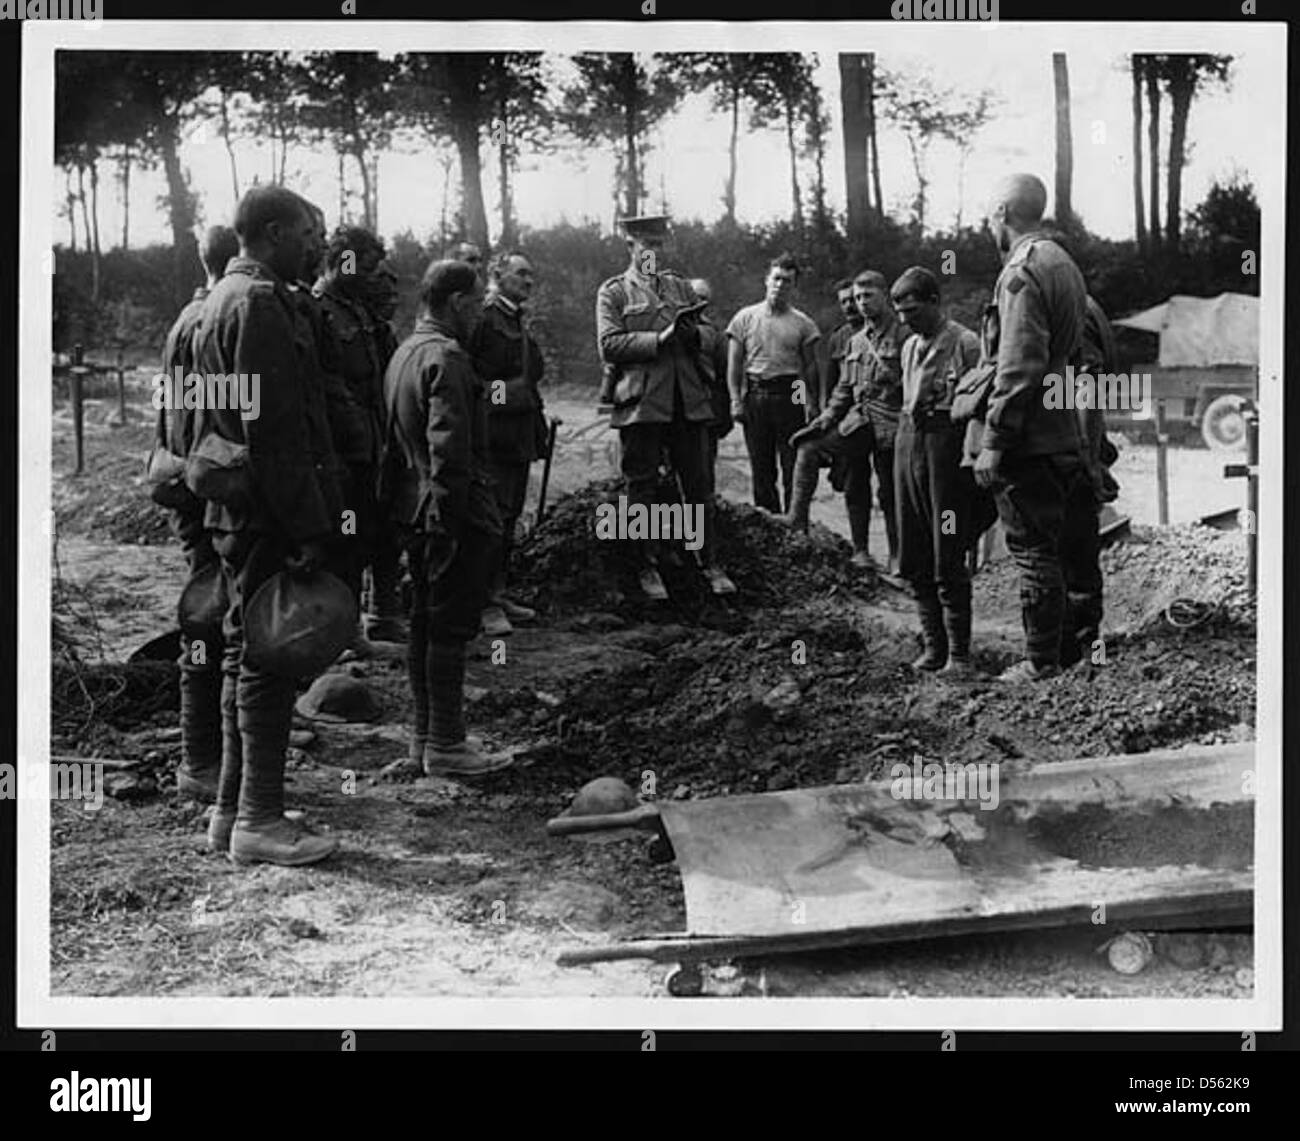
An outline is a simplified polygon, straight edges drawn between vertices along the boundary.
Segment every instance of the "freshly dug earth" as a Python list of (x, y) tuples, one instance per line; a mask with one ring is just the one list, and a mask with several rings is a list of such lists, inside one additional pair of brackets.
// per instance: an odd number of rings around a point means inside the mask
[[(959, 686), (909, 672), (917, 638), (909, 601), (848, 564), (848, 544), (826, 532), (800, 538), (757, 510), (723, 502), (718, 518), (720, 556), (740, 590), (727, 600), (709, 598), (689, 563), (667, 574), (675, 602), (657, 611), (636, 596), (623, 544), (594, 539), (595, 506), (618, 492), (606, 483), (565, 498), (518, 552), (518, 592), (541, 606), (541, 621), (497, 646), (482, 638), (471, 648), (469, 728), (522, 751), (518, 766), (474, 783), (377, 781), (379, 770), (404, 752), (409, 701), (402, 662), (377, 660), (346, 666), (372, 686), (387, 713), (382, 726), (310, 726), (312, 738), (289, 752), (288, 802), (339, 833), (340, 853), (318, 869), (235, 868), (202, 852), (203, 815), (173, 795), (179, 740), (167, 684), (123, 679), (120, 664), (74, 658), (93, 705), (88, 707), (63, 663), (68, 715), (55, 726), (54, 752), (133, 760), (98, 813), (52, 805), (52, 985), (59, 994), (657, 995), (664, 968), (637, 962), (566, 971), (553, 966), (560, 946), (682, 928), (681, 884), (673, 868), (649, 862), (642, 842), (583, 843), (549, 838), (543, 828), (589, 779), (618, 776), (645, 798), (694, 797), (868, 779), (918, 755), (928, 760), (1058, 759), (1253, 737), (1255, 634), (1253, 611), (1225, 605), (1198, 626), (1177, 630), (1150, 608), (1152, 585), (1179, 582), (1190, 597), (1197, 567), (1214, 566), (1213, 597), (1228, 598), (1243, 573), (1240, 540), (1206, 531), (1156, 532), (1108, 553), (1106, 659), (1031, 690), (1000, 692), (990, 677), (1020, 655), (1015, 569), (1004, 559), (977, 575), (975, 649), (982, 680)], [(790, 959), (746, 971), (748, 993), (1249, 996), (1249, 943), (1188, 969), (1162, 964), (1129, 979), (1109, 972), (1095, 932), (1010, 935)], [(60, 518), (60, 563), (70, 589), (94, 583), (97, 630), (120, 659), (150, 618), (155, 634), (172, 624), (180, 564), (79, 532), (97, 517), (75, 510)], [(129, 595), (108, 589), (113, 582), (140, 583)], [(1143, 609), (1124, 600), (1145, 591)]]

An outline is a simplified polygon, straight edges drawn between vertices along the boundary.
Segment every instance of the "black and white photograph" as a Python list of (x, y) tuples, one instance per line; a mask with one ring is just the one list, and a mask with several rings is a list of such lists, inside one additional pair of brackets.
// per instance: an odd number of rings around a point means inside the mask
[(1232, 1030), (1281, 1028), (1282, 391), (1285, 25), (915, 22), (867, 23), (38, 23), (24, 28), (20, 350), (19, 768), (19, 1015), (40, 1026), (981, 1028)]

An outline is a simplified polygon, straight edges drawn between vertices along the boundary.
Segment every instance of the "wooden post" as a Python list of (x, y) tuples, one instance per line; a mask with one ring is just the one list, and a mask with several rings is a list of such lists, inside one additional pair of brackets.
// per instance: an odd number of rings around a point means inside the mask
[(75, 455), (75, 474), (81, 474), (84, 466), (84, 427), (83, 376), (86, 371), (83, 361), (83, 347), (81, 343), (75, 343), (73, 350), (73, 365), (69, 371), (70, 385), (70, 397), (73, 419)]
[(1167, 454), (1168, 436), (1166, 432), (1166, 413), (1165, 400), (1161, 399), (1156, 401), (1156, 467), (1158, 502), (1158, 523), (1162, 526), (1167, 525), (1169, 520), (1168, 489)]

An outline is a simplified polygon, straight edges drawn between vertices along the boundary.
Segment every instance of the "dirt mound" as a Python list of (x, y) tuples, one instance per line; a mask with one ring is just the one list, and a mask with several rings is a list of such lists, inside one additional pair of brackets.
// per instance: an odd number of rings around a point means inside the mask
[[(643, 598), (637, 586), (637, 543), (596, 537), (597, 509), (603, 504), (617, 505), (623, 486), (619, 479), (593, 482), (557, 502), (542, 526), (515, 549), (512, 584), (521, 595), (553, 615), (599, 610), (633, 621), (662, 619), (665, 608)], [(759, 509), (718, 499), (715, 521), (718, 559), (736, 585), (738, 592), (727, 601), (731, 612), (791, 604), (837, 591), (868, 597), (877, 588), (873, 575), (850, 564), (851, 545), (820, 525), (805, 536), (792, 531)], [(677, 613), (672, 616), (706, 624), (717, 606), (694, 567), (694, 555), (678, 544), (661, 568)]]
[[(1100, 562), (1104, 580), (1105, 630), (1135, 633), (1164, 622), (1164, 611), (1175, 599), (1187, 599), (1199, 604), (1203, 612), (1214, 611), (1217, 620), (1254, 626), (1255, 613), (1247, 598), (1245, 537), (1240, 533), (1224, 532), (1196, 524), (1160, 528), (1135, 526), (1128, 537), (1103, 549)], [(1019, 576), (1014, 560), (1007, 556), (988, 565), (974, 579), (976, 613), (1000, 612), (1015, 613), (1018, 609)]]

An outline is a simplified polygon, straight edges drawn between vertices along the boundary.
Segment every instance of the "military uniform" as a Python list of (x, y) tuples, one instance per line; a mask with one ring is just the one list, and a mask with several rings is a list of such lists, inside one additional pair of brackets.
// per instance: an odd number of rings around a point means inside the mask
[(336, 281), (320, 280), (311, 292), (319, 308), (333, 366), (345, 385), (353, 408), (347, 449), (343, 457), (347, 469), (346, 492), (349, 506), (356, 512), (356, 541), (344, 577), (360, 600), (364, 568), (370, 566), (372, 578), (371, 616), (394, 618), (397, 601), (397, 555), (394, 544), (386, 543), (381, 506), (376, 499), (376, 481), (384, 428), (383, 375), (394, 348), (388, 323), (377, 321), (363, 303), (348, 296)]
[[(1094, 642), (1099, 638), (1103, 611), (1103, 578), (1100, 566), (1099, 506), (1116, 498), (1119, 488), (1108, 469), (1118, 454), (1106, 436), (1105, 412), (1092, 401), (1092, 406), (1076, 409), (1084, 437), (1088, 479), (1079, 481), (1066, 506), (1060, 550), (1065, 590), (1065, 615), (1062, 628), (1060, 665), (1067, 667), (1090, 653)], [(1078, 373), (1084, 372), (1096, 379), (1101, 372), (1112, 373), (1119, 367), (1113, 333), (1106, 315), (1095, 299), (1088, 295)]]
[[(687, 503), (704, 506), (704, 553), (707, 561), (713, 534), (713, 479), (707, 430), (715, 415), (699, 331), (691, 323), (679, 324), (677, 334), (662, 346), (657, 335), (671, 324), (678, 312), (698, 302), (687, 280), (670, 271), (646, 276), (631, 268), (601, 284), (596, 299), (597, 340), (601, 361), (617, 369), (610, 426), (620, 430), (622, 469), (630, 502), (650, 504), (658, 499), (658, 470), (663, 449), (667, 448)], [(657, 556), (647, 543), (646, 557), (652, 564)]]
[(223, 277), (206, 299), (193, 340), (195, 371), (206, 374), (256, 374), (259, 379), (259, 414), (245, 421), (237, 408), (202, 410), (199, 434), (213, 432), (248, 449), (249, 491), (243, 503), (207, 503), (205, 521), (222, 564), (230, 605), (224, 621), (223, 758), (216, 811), (237, 817), (235, 827), (278, 824), (283, 818), (283, 769), (295, 690), (294, 681), (267, 674), (243, 659), (243, 606), (263, 582), (285, 567), (285, 560), (303, 543), (331, 544), (340, 533), (342, 498), (323, 391), (314, 373), (315, 349), (311, 327), (286, 284), (261, 262), (241, 256), (231, 260)]
[(909, 333), (890, 311), (877, 326), (869, 322), (851, 339), (846, 352), (844, 371), (853, 392), (852, 408), (870, 427), (869, 470), (857, 473), (852, 497), (848, 485), (845, 489), (851, 527), (856, 516), (863, 531), (863, 550), (869, 521), (870, 479), (873, 472), (877, 487), (877, 502), (884, 521), (890, 562), (897, 560), (899, 544), (894, 477), (894, 456), (901, 404), (901, 348)]
[(899, 533), (899, 574), (913, 586), (930, 668), (937, 668), (950, 658), (960, 662), (969, 658), (971, 622), (971, 581), (966, 559), (973, 475), (961, 466), (963, 434), (950, 419), (953, 393), (961, 376), (979, 362), (980, 342), (972, 331), (951, 320), (943, 320), (928, 339), (913, 333), (904, 344), (901, 358), (903, 403), (893, 459)]
[(830, 399), (841, 376), (843, 363), (850, 341), (856, 333), (863, 328), (863, 321), (844, 321), (833, 330), (827, 339), (828, 362), (823, 381), (823, 390), (820, 395), (819, 410), (829, 406)]
[(730, 398), (727, 384), (728, 342), (724, 331), (718, 328), (708, 316), (701, 315), (698, 326), (703, 360), (712, 398), (713, 418), (708, 427), (709, 449), (711, 469), (715, 469), (718, 444), (731, 430), (734, 425), (730, 410)]
[(1039, 669), (1055, 667), (1059, 662), (1065, 593), (1060, 547), (1067, 506), (1087, 477), (1079, 422), (1074, 408), (1049, 408), (1044, 398), (1044, 378), (1049, 374), (1065, 375), (1066, 365), (1077, 361), (1086, 311), (1086, 287), (1077, 266), (1061, 247), (1041, 233), (1029, 233), (1015, 241), (995, 287), (993, 320), (995, 324), (996, 372), (982, 435), (982, 447), (1001, 451), (1000, 486), (994, 492), (1008, 547), (1020, 568), (1022, 613), (1030, 662)]
[[(181, 760), (177, 781), (181, 791), (201, 793), (206, 799), (208, 788), (214, 789), (220, 772), (222, 750), (221, 673), (222, 644), (205, 647), (205, 653), (196, 655), (189, 635), (182, 633), (179, 665)], [(219, 558), (204, 525), (205, 504), (193, 497), (185, 506), (170, 511), (173, 531), (179, 539), (189, 572), (186, 586)], [(185, 376), (194, 371), (192, 340), (209, 289), (200, 286), (173, 323), (165, 342), (162, 365), (165, 377)], [(159, 409), (155, 440), (180, 458), (187, 455), (194, 438), (194, 409), (170, 408)]]
[(463, 690), (465, 643), (477, 635), (492, 576), (499, 563), (502, 526), (488, 464), (489, 433), (486, 395), (468, 355), (455, 338), (452, 329), (425, 315), (391, 358), (383, 380), (388, 411), (387, 452), (381, 477), (391, 517), (400, 527), (406, 546), (413, 586), (408, 663), (415, 713), (412, 753), (416, 757), (426, 742), (448, 749), (464, 741)]
[(497, 292), (484, 301), (482, 318), (470, 338), (469, 353), (487, 392), (487, 463), (494, 487), (503, 530), (501, 564), (492, 577), (491, 598), (502, 594), (515, 533), (526, 499), (530, 465), (545, 454), (547, 430), (539, 385), (545, 370), (543, 355), (527, 329), (522, 309)]

